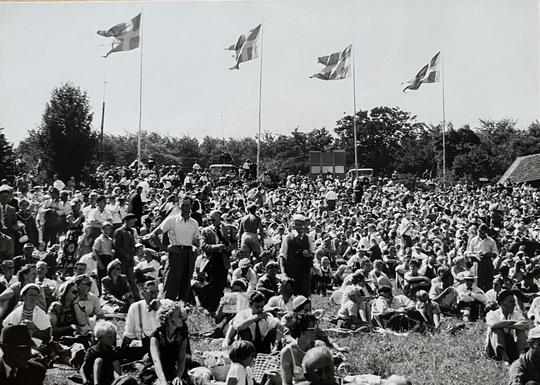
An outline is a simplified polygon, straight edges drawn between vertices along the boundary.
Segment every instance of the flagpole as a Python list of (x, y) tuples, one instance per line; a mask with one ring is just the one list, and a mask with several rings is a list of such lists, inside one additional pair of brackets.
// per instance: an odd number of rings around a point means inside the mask
[(261, 118), (262, 96), (262, 84), (263, 62), (263, 27), (261, 22), (261, 34), (260, 57), (260, 65), (259, 88), (259, 95), (258, 118), (258, 127), (257, 150), (257, 168), (256, 172), (257, 182), (260, 178), (260, 151), (261, 129)]
[(352, 66), (353, 74), (352, 78), (353, 82), (353, 120), (354, 142), (354, 152), (355, 166), (355, 170), (356, 178), (358, 178), (358, 162), (357, 145), (357, 141), (356, 118), (356, 91), (355, 68), (355, 59), (354, 42), (354, 38), (351, 45), (352, 51)]
[(100, 144), (99, 161), (102, 162), (103, 160), (103, 146), (104, 126), (105, 105), (105, 98), (106, 86), (107, 82), (105, 79), (104, 84), (103, 90), (102, 111), (101, 121), (100, 134)]
[(445, 102), (444, 79), (444, 61), (442, 51), (441, 54), (441, 71), (442, 83), (441, 81), (442, 87), (442, 114), (443, 118), (442, 139), (442, 145), (443, 147), (442, 152), (443, 182), (443, 188), (445, 188), (446, 182), (446, 143), (445, 132), (446, 128), (445, 107)]
[(141, 159), (141, 146), (142, 124), (142, 112), (143, 90), (143, 21), (142, 12), (141, 10), (140, 31), (139, 35), (140, 41), (140, 65), (139, 88), (139, 117), (138, 124), (137, 147), (137, 170), (140, 171)]

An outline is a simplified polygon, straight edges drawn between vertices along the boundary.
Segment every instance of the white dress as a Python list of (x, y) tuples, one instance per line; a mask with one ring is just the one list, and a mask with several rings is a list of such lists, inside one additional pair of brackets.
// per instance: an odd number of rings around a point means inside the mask
[(234, 378), (237, 380), (236, 385), (254, 385), (254, 379), (253, 381), (254, 376), (253, 371), (251, 367), (245, 367), (239, 363), (232, 363), (228, 373), (226, 383), (228, 383), (229, 378)]

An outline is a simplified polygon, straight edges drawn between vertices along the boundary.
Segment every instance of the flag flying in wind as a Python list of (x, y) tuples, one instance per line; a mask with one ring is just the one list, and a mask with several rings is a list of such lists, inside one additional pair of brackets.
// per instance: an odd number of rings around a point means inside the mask
[(431, 60), (428, 64), (423, 67), (414, 78), (401, 84), (408, 84), (403, 90), (404, 93), (408, 89), (412, 90), (416, 90), (424, 83), (431, 83), (438, 82), (440, 77), (440, 71), (438, 67), (439, 63), (440, 53), (439, 51)]
[(347, 78), (349, 76), (350, 68), (350, 62), (352, 47), (350, 44), (347, 48), (340, 52), (333, 53), (327, 56), (319, 57), (317, 62), (325, 66), (319, 73), (310, 76), (310, 78), (318, 78), (324, 80), (335, 80)]
[(140, 35), (140, 27), (141, 13), (127, 22), (118, 24), (106, 31), (100, 30), (96, 33), (105, 37), (113, 37), (114, 39), (111, 50), (103, 57), (108, 57), (111, 53), (131, 50), (139, 47)]
[(243, 34), (239, 37), (236, 43), (226, 48), (226, 50), (231, 50), (235, 51), (236, 65), (230, 68), (230, 70), (239, 69), (240, 63), (246, 62), (250, 60), (254, 59), (258, 57), (258, 47), (257, 42), (259, 34), (261, 29), (261, 25), (259, 25), (250, 31), (247, 37)]

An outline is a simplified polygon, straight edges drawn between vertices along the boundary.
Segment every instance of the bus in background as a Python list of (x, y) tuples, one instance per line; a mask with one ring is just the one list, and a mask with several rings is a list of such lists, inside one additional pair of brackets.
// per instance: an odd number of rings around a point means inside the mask
[(358, 177), (362, 179), (367, 177), (371, 182), (371, 180), (373, 176), (374, 169), (372, 168), (360, 168), (356, 169), (349, 169), (346, 175), (347, 178), (352, 178), (356, 177), (356, 171), (358, 171)]

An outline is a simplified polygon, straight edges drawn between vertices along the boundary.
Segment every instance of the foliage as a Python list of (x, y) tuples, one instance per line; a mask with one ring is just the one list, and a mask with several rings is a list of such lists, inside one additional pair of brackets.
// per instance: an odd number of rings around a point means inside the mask
[(0, 179), (5, 179), (12, 180), (16, 174), (15, 155), (13, 149), (13, 145), (7, 141), (4, 132), (4, 128), (0, 127)]
[[(355, 113), (359, 167), (372, 167), (377, 175), (389, 176), (395, 171), (408, 177), (414, 185), (414, 179), (442, 176), (443, 138), (441, 125), (427, 125), (418, 121), (415, 115), (395, 107), (381, 106)], [(27, 136), (15, 150), (21, 164), (31, 169), (41, 158), (48, 173), (58, 172), (62, 177), (79, 176), (96, 163), (97, 137), (90, 127), (92, 118), (86, 93), (68, 83), (54, 90), (44, 112), (41, 126), (28, 132)], [(507, 119), (495, 121), (481, 119), (476, 127), (466, 125), (455, 129), (450, 122), (445, 129), (446, 179), (474, 181), (484, 177), (494, 180), (501, 176), (516, 157), (540, 152), (540, 121), (531, 122), (526, 129), (519, 128), (517, 122)], [(276, 176), (309, 172), (309, 151), (346, 149), (347, 168), (354, 167), (354, 146), (353, 117), (349, 115), (338, 120), (333, 132), (323, 127), (304, 132), (297, 128), (286, 134), (263, 133), (260, 142), (260, 169)], [(247, 158), (255, 163), (257, 156), (257, 137), (249, 137), (223, 139), (207, 136), (200, 141), (186, 135), (178, 137), (143, 131), (141, 138), (143, 162), (151, 158), (158, 164), (182, 166), (187, 170), (196, 162), (205, 167), (215, 163), (230, 163), (240, 167)], [(121, 167), (130, 164), (137, 158), (137, 135), (132, 132), (121, 135), (104, 135), (102, 163)], [(10, 147), (0, 132), (0, 160), (9, 158)], [(10, 176), (9, 162), (2, 167), (5, 176)]]
[(95, 158), (98, 142), (97, 134), (92, 130), (91, 126), (93, 115), (90, 111), (89, 103), (87, 94), (79, 88), (67, 83), (54, 89), (42, 117), (42, 123), (38, 129), (30, 132), (29, 137), (23, 143), (21, 154), (26, 157), (31, 156), (35, 159), (41, 158), (45, 170), (51, 175), (58, 172), (60, 177), (66, 179), (71, 176), (80, 177), (88, 173)]
[[(355, 116), (356, 123), (358, 162), (358, 167), (373, 167), (379, 174), (387, 175), (391, 173), (399, 160), (398, 155), (402, 144), (408, 141), (416, 139), (425, 129), (424, 125), (416, 121), (416, 117), (395, 107), (376, 107), (369, 111), (365, 110), (358, 111)], [(335, 131), (339, 138), (339, 146), (347, 150), (347, 164), (352, 167), (354, 163), (354, 124), (352, 116), (346, 116), (338, 121)]]

